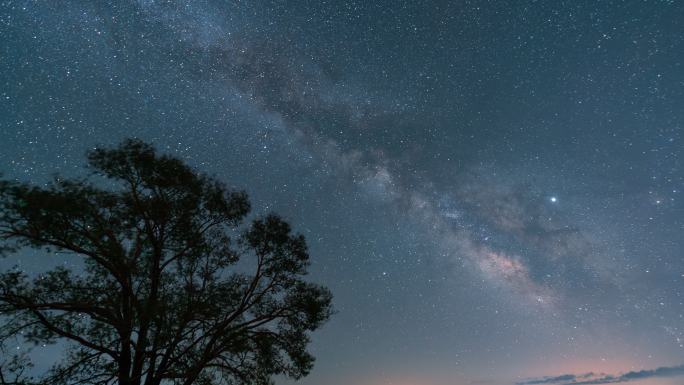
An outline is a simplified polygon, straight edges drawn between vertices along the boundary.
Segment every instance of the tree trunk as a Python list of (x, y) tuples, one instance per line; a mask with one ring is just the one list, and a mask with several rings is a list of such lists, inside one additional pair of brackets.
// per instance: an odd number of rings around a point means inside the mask
[(118, 373), (119, 385), (134, 385), (131, 380), (130, 376), (131, 368), (131, 354), (130, 347), (128, 341), (130, 341), (130, 332), (126, 335), (122, 335), (120, 354), (118, 361)]

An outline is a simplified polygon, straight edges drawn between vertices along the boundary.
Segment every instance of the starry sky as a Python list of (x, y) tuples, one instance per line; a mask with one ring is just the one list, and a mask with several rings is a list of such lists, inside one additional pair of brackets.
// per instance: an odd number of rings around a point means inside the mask
[[(138, 137), (249, 193), (257, 213), (279, 212), (307, 237), (313, 260), (310, 278), (332, 288), (337, 315), (315, 335), (311, 349), (318, 362), (304, 385), (549, 385), (623, 383), (669, 385), (684, 382), (684, 6), (678, 1), (225, 1), (53, 1), (0, 1), (0, 169), (5, 176), (42, 184), (56, 174), (83, 175), (84, 152), (97, 145), (113, 145), (128, 137)], [(41, 263), (28, 252), (1, 262), (31, 270)], [(56, 353), (48, 347), (42, 360)], [(277, 385), (292, 384), (278, 377)]]

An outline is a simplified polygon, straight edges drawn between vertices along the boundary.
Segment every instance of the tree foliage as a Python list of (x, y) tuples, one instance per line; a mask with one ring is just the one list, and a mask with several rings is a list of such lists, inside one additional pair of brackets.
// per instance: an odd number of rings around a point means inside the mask
[[(247, 222), (250, 205), (245, 192), (232, 191), (213, 178), (195, 171), (175, 157), (157, 154), (152, 146), (137, 140), (127, 140), (116, 148), (96, 149), (88, 153), (89, 177), (81, 179), (57, 179), (46, 187), (6, 180), (0, 182), (0, 245), (7, 254), (25, 248), (46, 249), (50, 252), (42, 258), (54, 258), (55, 252), (72, 254), (80, 260), (78, 267), (58, 267), (35, 276), (14, 268), (0, 274), (0, 337), (5, 341), (18, 338), (22, 344), (47, 344), (66, 341), (63, 359), (35, 382), (43, 384), (119, 384), (123, 385), (192, 384), (267, 384), (275, 374), (298, 378), (309, 373), (314, 359), (306, 350), (310, 332), (320, 327), (331, 315), (331, 295), (326, 288), (303, 280), (310, 259), (304, 237), (293, 233), (289, 224), (274, 214)], [(25, 367), (24, 357), (12, 357), (0, 372), (2, 383), (29, 381), (11, 376)]]

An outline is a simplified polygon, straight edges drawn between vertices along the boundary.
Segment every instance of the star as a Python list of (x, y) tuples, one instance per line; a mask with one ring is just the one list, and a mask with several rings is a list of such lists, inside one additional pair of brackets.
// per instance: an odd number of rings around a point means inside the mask
[(558, 200), (557, 197), (553, 196), (549, 198), (550, 202), (553, 203), (557, 203)]

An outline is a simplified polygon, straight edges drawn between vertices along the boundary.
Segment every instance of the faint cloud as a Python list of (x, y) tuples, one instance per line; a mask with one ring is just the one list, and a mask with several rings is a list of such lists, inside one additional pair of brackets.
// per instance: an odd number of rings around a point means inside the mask
[(684, 376), (684, 364), (679, 366), (660, 367), (653, 369), (625, 372), (627, 373), (613, 375), (607, 374), (599, 374), (589, 373), (577, 375), (578, 374), (568, 374), (552, 377), (533, 378), (522, 382), (517, 382), (516, 385), (558, 384), (565, 385), (594, 385), (626, 382), (651, 378), (666, 378), (671, 377)]

